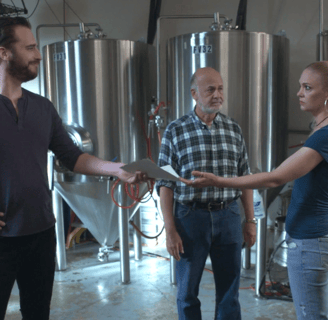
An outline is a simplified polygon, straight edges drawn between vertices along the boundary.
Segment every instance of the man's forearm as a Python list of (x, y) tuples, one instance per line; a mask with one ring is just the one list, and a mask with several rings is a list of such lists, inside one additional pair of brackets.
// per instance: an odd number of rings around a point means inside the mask
[(123, 165), (120, 163), (114, 163), (109, 161), (105, 161), (93, 156), (86, 153), (80, 155), (74, 167), (74, 172), (83, 174), (88, 175), (110, 175), (117, 176), (117, 175), (119, 171), (119, 167)]
[(245, 218), (248, 219), (252, 219), (254, 218), (254, 214), (253, 197), (253, 190), (251, 189), (243, 189), (241, 199), (242, 203), (245, 213)]
[(160, 187), (160, 200), (161, 208), (163, 215), (166, 232), (171, 232), (176, 230), (173, 213), (173, 202), (174, 204), (173, 190), (169, 188), (162, 186), (164, 187)]

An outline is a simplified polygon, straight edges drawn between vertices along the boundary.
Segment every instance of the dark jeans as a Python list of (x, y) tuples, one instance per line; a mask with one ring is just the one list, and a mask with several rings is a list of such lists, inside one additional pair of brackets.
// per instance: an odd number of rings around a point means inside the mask
[(0, 237), (0, 320), (4, 320), (9, 298), (16, 279), (19, 289), (20, 295), (20, 304), (23, 320), (49, 320), (50, 306), (54, 278), (55, 266), (55, 229), (53, 227), (45, 231), (32, 235), (16, 237)]
[(180, 320), (201, 320), (200, 300), (198, 299), (199, 287), (207, 256), (210, 255), (216, 289), (216, 297), (215, 320), (240, 320), (241, 316), (238, 291), (240, 279), (242, 235), (241, 228), (241, 221), (238, 204), (234, 201), (228, 208), (222, 210), (210, 212), (204, 209), (194, 209), (176, 202), (175, 217), (175, 221), (178, 233), (182, 239), (185, 254), (181, 254), (181, 260), (177, 262), (177, 282), (178, 286), (177, 299), (178, 311)]

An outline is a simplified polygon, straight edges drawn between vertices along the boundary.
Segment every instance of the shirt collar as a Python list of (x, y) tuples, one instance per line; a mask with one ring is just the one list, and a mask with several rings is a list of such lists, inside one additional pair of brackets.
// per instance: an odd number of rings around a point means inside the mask
[[(195, 122), (199, 124), (199, 126), (207, 125), (196, 115), (195, 108), (197, 107), (194, 107), (190, 114)], [(220, 113), (221, 112), (218, 112), (213, 120), (212, 126), (215, 125), (215, 127), (218, 127), (220, 122), (221, 122), (222, 117)]]
[[(22, 89), (22, 95), (18, 100), (18, 101), (22, 99), (22, 100), (26, 100), (27, 96), (27, 92), (23, 87)], [(9, 101), (11, 100), (7, 97), (1, 94), (0, 93), (0, 98), (4, 99), (5, 100)]]

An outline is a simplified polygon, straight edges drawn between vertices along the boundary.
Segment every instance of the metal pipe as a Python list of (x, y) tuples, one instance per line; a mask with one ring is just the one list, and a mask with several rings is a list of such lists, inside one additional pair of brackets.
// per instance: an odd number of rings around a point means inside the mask
[[(172, 285), (176, 285), (177, 284), (176, 275), (176, 261), (174, 257), (172, 256), (170, 256), (170, 281)], [(175, 211), (175, 200), (173, 203), (173, 214)]]
[[(66, 5), (65, 0), (63, 0), (63, 24), (66, 24)], [(66, 37), (65, 32), (66, 31), (64, 26), (63, 31), (63, 37), (64, 41), (66, 41)]]
[(62, 198), (56, 188), (52, 191), (53, 203), (53, 210), (56, 220), (55, 228), (56, 234), (56, 270), (59, 271), (63, 271), (67, 269), (66, 253), (65, 242), (64, 223), (63, 212), (63, 207)]
[[(119, 229), (120, 249), (120, 253), (121, 275), (121, 280), (122, 284), (126, 284), (130, 283), (130, 272), (129, 249), (129, 214), (127, 209), (118, 208), (119, 222)], [(127, 195), (124, 191), (123, 185), (119, 185), (118, 193), (120, 196), (120, 201), (124, 206), (127, 202)]]
[[(157, 63), (157, 95), (158, 103), (162, 102), (161, 101), (160, 93), (161, 87), (160, 72), (160, 24), (162, 19), (204, 19), (213, 18), (213, 14), (208, 14), (204, 15), (184, 15), (164, 16), (160, 16), (157, 20), (157, 28), (156, 45), (157, 55), (156, 59)], [(227, 15), (219, 14), (219, 18), (228, 19)], [(214, 19), (217, 18), (216, 13), (214, 13)]]
[[(134, 244), (135, 260), (142, 260), (142, 245), (141, 236), (134, 228)], [(134, 224), (141, 230), (141, 220), (140, 207), (139, 209), (135, 214), (133, 220), (134, 220)]]
[(170, 278), (171, 284), (175, 285), (177, 284), (176, 277), (176, 261), (174, 257), (172, 256), (170, 256)]
[(85, 34), (85, 26), (83, 22), (79, 23), (80, 27), (79, 26), (80, 29), (80, 33)]
[(221, 22), (219, 20), (221, 17), (219, 12), (215, 12), (214, 15), (214, 22), (219, 24)]
[[(41, 24), (37, 26), (36, 31), (36, 39), (39, 50), (41, 50), (40, 45), (39, 30), (42, 28), (64, 27), (80, 27), (80, 24), (78, 23), (73, 23), (69, 24)], [(40, 66), (38, 70), (39, 94), (42, 95), (41, 88), (41, 63)], [(86, 23), (85, 26), (95, 26), (101, 29), (100, 25), (97, 23)]]
[(257, 297), (260, 297), (260, 289), (263, 293), (265, 290), (265, 280), (261, 288), (260, 287), (262, 280), (265, 275), (266, 267), (266, 240), (267, 218), (267, 191), (265, 190), (260, 193), (262, 194), (265, 213), (266, 213), (264, 218), (258, 220), (257, 229), (257, 239), (256, 241), (257, 245), (256, 250), (257, 254), (256, 259), (255, 282), (255, 293)]
[(243, 269), (248, 270), (251, 268), (251, 250), (250, 248), (246, 246), (243, 250), (242, 253), (242, 265)]
[(323, 0), (319, 0), (319, 61), (322, 61), (323, 59), (323, 21), (324, 17), (323, 12)]

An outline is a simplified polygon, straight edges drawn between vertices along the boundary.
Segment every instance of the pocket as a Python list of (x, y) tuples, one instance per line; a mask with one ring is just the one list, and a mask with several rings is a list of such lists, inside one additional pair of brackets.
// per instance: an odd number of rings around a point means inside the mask
[(322, 237), (320, 238), (319, 239), (318, 237), (321, 262), (322, 267), (328, 270), (328, 238), (326, 237)]
[(174, 217), (178, 219), (181, 219), (189, 215), (192, 210), (192, 208), (188, 206), (180, 204), (181, 203), (176, 203), (176, 205)]
[(240, 211), (238, 203), (235, 201), (234, 201), (230, 204), (229, 204), (227, 208), (235, 214), (240, 215)]
[(298, 247), (296, 243), (292, 237), (291, 237), (287, 234), (286, 233), (285, 242), (287, 244), (288, 250), (292, 250), (297, 248)]

